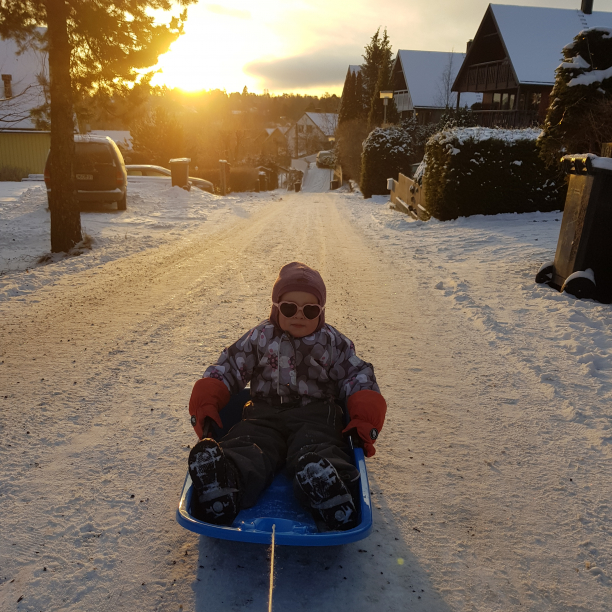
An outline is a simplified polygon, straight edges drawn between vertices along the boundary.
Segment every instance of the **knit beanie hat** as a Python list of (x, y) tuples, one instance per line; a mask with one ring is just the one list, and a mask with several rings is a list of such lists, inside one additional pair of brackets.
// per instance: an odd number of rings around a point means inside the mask
[[(273, 287), (272, 294), (272, 301), (278, 303), (281, 296), (288, 292), (295, 291), (302, 291), (310, 293), (316, 296), (321, 307), (325, 306), (326, 300), (326, 289), (325, 284), (319, 272), (300, 262), (292, 262), (282, 267)], [(275, 325), (280, 326), (278, 316), (279, 312), (277, 307), (273, 305), (271, 310), (270, 319)], [(322, 310), (316, 331), (320, 330), (325, 323), (325, 310)]]

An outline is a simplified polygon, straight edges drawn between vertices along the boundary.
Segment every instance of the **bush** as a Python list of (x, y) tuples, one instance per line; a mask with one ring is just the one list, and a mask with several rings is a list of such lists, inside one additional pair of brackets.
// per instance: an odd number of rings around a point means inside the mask
[(5, 166), (0, 168), (0, 181), (4, 181), (19, 182), (24, 178), (28, 177), (28, 172), (21, 168)]
[(365, 199), (375, 195), (388, 194), (387, 183), (388, 178), (397, 176), (399, 172), (407, 173), (411, 163), (413, 163), (414, 155), (409, 136), (401, 127), (394, 126), (387, 128), (376, 128), (369, 135), (363, 144), (361, 181), (360, 187)]
[(355, 118), (340, 124), (336, 131), (336, 146), (338, 161), (342, 167), (343, 177), (347, 180), (353, 180), (358, 181), (361, 175), (361, 161), (363, 149), (363, 143), (368, 134), (367, 123), (363, 118)]
[(547, 168), (540, 156), (535, 142), (540, 132), (534, 129), (514, 130), (481, 128), (453, 128), (439, 132), (431, 137), (426, 146), (426, 158), (427, 168), (423, 178), (428, 212), (437, 219), (446, 220), (477, 214), (521, 213), (526, 212), (559, 210), (563, 208), (566, 186), (562, 176), (558, 170)]

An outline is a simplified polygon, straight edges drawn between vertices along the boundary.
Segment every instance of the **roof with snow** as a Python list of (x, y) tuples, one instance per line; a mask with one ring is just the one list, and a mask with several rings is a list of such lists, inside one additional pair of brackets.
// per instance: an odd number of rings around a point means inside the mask
[(328, 113), (308, 112), (304, 114), (322, 131), (325, 136), (333, 136), (335, 133), (338, 121), (338, 113)]
[(361, 71), (361, 66), (359, 65), (349, 65), (349, 70), (351, 73), (355, 73), (355, 74)]
[(585, 14), (579, 10), (522, 6), (490, 4), (491, 10), (519, 82), (523, 84), (555, 84), (555, 70), (562, 60), (562, 50), (568, 44), (583, 30), (595, 27), (612, 27), (612, 12), (595, 11), (591, 14)]
[[(407, 50), (398, 50), (396, 60), (401, 63), (406, 86), (410, 94), (414, 107), (439, 108), (444, 108), (446, 100), (443, 81), (445, 72), (450, 68), (450, 84), (452, 85), (465, 57), (465, 53)], [(481, 95), (473, 93), (462, 93), (460, 99), (461, 106), (468, 106), (481, 101)]]

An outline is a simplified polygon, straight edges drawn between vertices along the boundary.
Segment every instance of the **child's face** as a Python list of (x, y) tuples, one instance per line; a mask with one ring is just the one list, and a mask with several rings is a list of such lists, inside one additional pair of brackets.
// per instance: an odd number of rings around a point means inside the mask
[[(304, 315), (300, 310), (292, 317), (286, 317), (279, 311), (279, 322), (281, 329), (288, 332), (295, 338), (301, 338), (312, 334), (317, 328), (319, 321), (319, 317), (312, 319), (307, 319)], [(286, 301), (295, 303), (299, 306), (303, 306), (307, 304), (318, 304), (318, 300), (315, 295), (307, 292), (299, 291), (292, 291), (286, 293), (281, 296), (279, 302)]]

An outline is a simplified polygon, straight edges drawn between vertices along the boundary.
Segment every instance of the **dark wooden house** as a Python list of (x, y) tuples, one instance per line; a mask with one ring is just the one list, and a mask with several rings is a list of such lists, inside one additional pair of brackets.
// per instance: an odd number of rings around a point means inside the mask
[(465, 59), (451, 89), (457, 93), (458, 105), (465, 92), (482, 94), (481, 109), (475, 109), (480, 124), (486, 126), (524, 127), (543, 123), (549, 103), (549, 96), (555, 80), (555, 70), (562, 61), (562, 50), (580, 31), (594, 27), (612, 27), (612, 12), (589, 12), (591, 3), (584, 1), (580, 10), (490, 4), (473, 40), (469, 42)]

